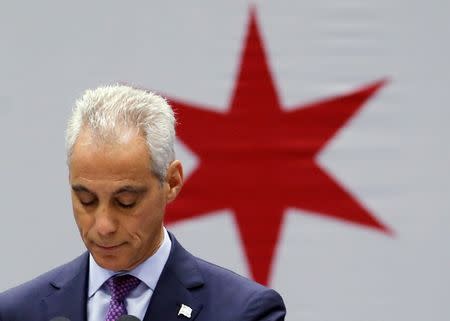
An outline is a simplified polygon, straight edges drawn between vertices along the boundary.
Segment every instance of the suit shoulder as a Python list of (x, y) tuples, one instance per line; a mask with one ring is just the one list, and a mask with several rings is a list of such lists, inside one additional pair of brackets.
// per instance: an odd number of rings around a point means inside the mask
[(229, 319), (262, 320), (284, 320), (286, 312), (286, 308), (282, 298), (279, 293), (254, 281), (240, 275), (232, 271), (201, 259), (195, 258), (201, 273), (205, 280), (205, 289), (208, 299), (208, 305), (212, 313), (219, 311), (224, 307), (233, 307), (232, 312), (228, 311), (223, 313), (229, 313)]
[(203, 276), (208, 283), (212, 283), (219, 286), (222, 285), (226, 285), (227, 288), (234, 288), (238, 289), (242, 293), (246, 291), (249, 296), (255, 293), (262, 293), (268, 291), (270, 289), (260, 284), (233, 271), (202, 259), (197, 257), (196, 256), (196, 261)]
[(38, 276), (26, 282), (0, 293), (0, 302), (1, 306), (11, 303), (15, 302), (29, 299), (30, 297), (34, 297), (46, 289), (50, 286), (50, 281), (57, 275), (62, 268), (61, 266)]
[(0, 309), (7, 307), (23, 304), (23, 302), (27, 302), (27, 300), (34, 299), (37, 297), (44, 297), (53, 287), (52, 283), (57, 280), (59, 275), (63, 272), (75, 269), (79, 266), (79, 261), (82, 259), (83, 255), (67, 263), (59, 266), (36, 277), (31, 280), (0, 293)]

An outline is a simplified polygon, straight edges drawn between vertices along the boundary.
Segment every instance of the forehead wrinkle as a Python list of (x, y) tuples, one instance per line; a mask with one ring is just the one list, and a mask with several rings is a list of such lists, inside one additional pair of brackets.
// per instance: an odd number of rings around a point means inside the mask
[(73, 178), (74, 186), (86, 187), (85, 184), (92, 185), (104, 184), (109, 185), (113, 184), (121, 186), (116, 189), (126, 188), (128, 187), (132, 188), (136, 188), (145, 184), (141, 181), (138, 181), (134, 179), (130, 178), (107, 177), (98, 179), (99, 178), (87, 178), (82, 176), (78, 176)]

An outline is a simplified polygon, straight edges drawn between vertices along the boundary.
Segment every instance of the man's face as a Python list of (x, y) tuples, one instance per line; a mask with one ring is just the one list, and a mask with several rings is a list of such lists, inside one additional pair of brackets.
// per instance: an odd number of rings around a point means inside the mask
[(137, 133), (129, 133), (116, 145), (97, 145), (88, 131), (82, 131), (74, 147), (69, 166), (73, 212), (83, 241), (97, 263), (104, 268), (115, 271), (124, 270), (130, 270), (150, 257), (158, 248), (162, 239), (163, 231), (163, 219), (166, 204), (175, 198), (182, 184), (182, 174), (181, 165), (176, 161), (169, 166), (167, 179), (162, 185), (150, 169), (150, 156), (144, 139)]

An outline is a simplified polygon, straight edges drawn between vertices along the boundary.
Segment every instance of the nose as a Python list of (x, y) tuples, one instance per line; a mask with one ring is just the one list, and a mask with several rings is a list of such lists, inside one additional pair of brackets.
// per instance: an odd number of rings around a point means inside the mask
[(114, 217), (114, 213), (106, 205), (98, 206), (97, 212), (95, 214), (95, 229), (99, 236), (107, 237), (113, 234), (117, 231), (118, 227), (118, 222)]

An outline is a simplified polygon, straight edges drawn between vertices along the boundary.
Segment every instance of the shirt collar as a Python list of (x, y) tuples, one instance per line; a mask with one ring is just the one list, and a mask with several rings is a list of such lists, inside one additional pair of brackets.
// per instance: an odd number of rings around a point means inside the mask
[(124, 272), (116, 272), (102, 268), (96, 263), (91, 254), (89, 256), (89, 281), (88, 298), (92, 297), (110, 277), (120, 274), (130, 274), (141, 280), (145, 285), (153, 291), (165, 265), (169, 256), (171, 248), (171, 241), (167, 231), (163, 226), (164, 231), (163, 236), (163, 242), (156, 252), (146, 260), (132, 270)]

